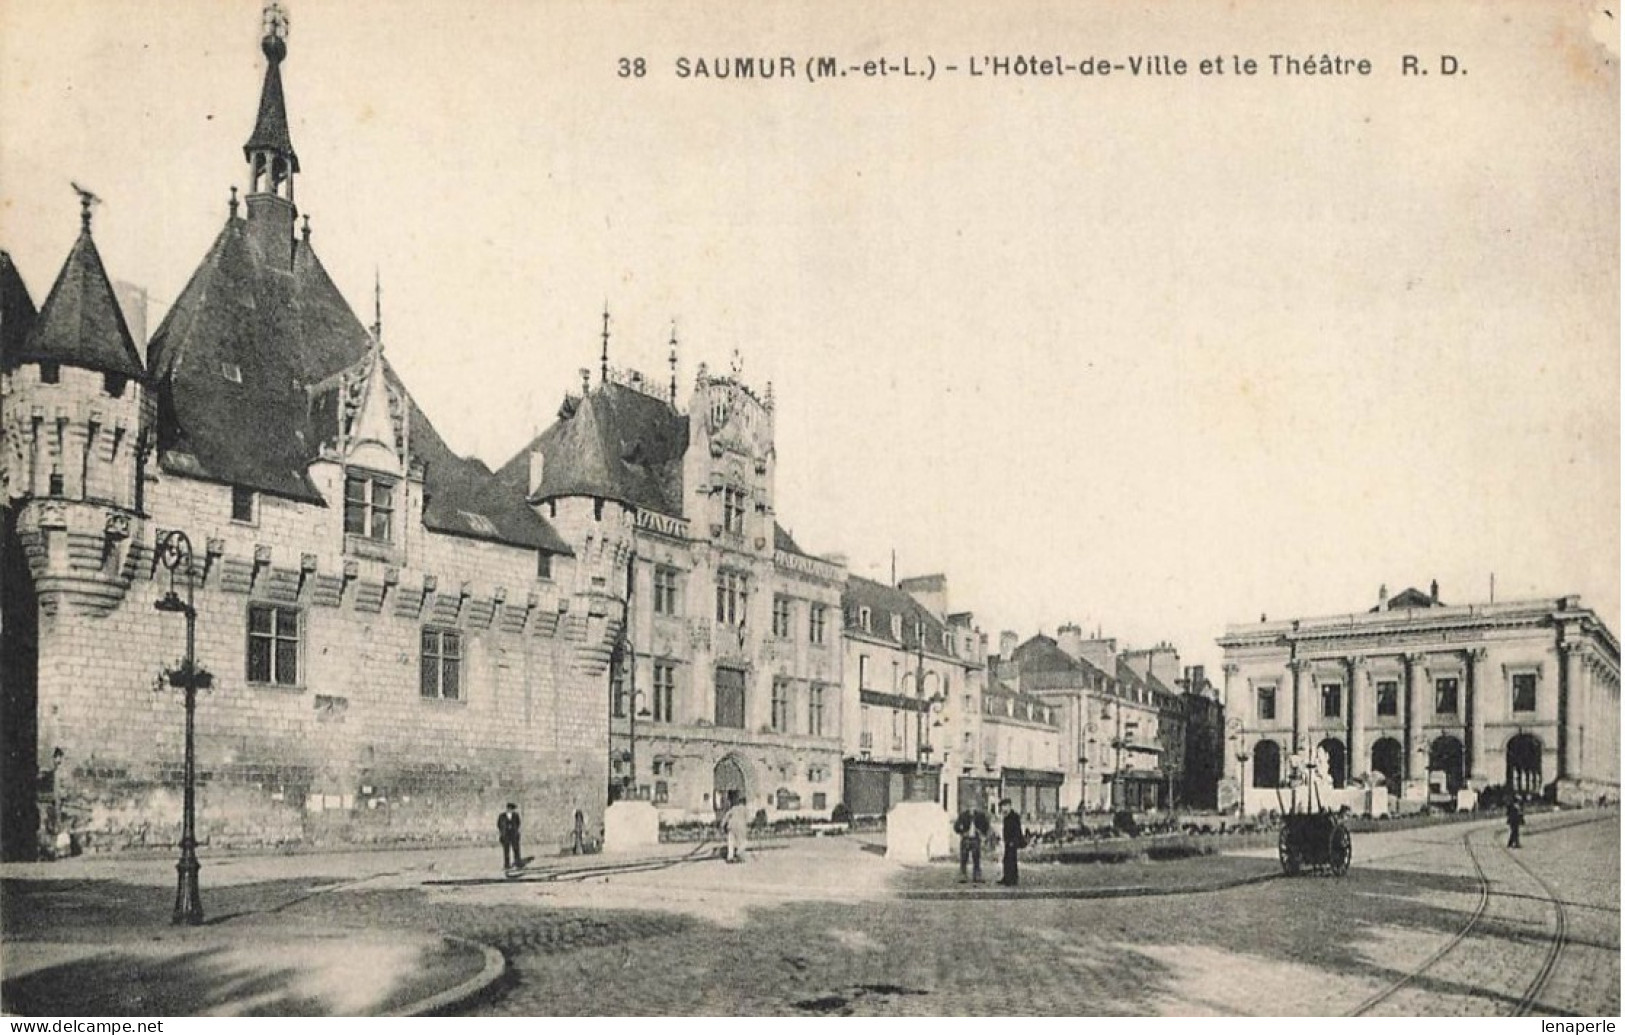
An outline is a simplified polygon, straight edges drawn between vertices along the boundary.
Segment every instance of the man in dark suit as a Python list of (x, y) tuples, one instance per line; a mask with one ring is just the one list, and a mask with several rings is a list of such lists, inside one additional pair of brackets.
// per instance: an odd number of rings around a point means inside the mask
[[(983, 883), (981, 867), (982, 844), (991, 834), (991, 824), (982, 803), (978, 801), (973, 806), (963, 810), (954, 825), (954, 830), (960, 837), (960, 874), (959, 881), (963, 883), (970, 879), (977, 883)], [(972, 874), (967, 876), (967, 864), (971, 864)]]
[(1018, 849), (1025, 845), (1025, 838), (1019, 813), (1014, 809), (1009, 799), (1002, 799), (998, 805), (1003, 815), (1003, 876), (998, 883), (1005, 886), (1017, 886), (1019, 877), (1018, 870)]
[(521, 818), (515, 803), (509, 802), (504, 812), (500, 813), (497, 819), (497, 827), (501, 844), (503, 849), (505, 869), (516, 869), (522, 864), (520, 844)]

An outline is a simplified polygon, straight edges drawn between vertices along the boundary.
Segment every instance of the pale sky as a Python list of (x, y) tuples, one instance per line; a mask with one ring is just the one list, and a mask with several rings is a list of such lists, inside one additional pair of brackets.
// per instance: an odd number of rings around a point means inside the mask
[[(611, 3), (287, 0), (291, 31), (283, 78), (301, 171), (296, 196), (325, 265), (364, 320), (381, 270), (386, 347), (412, 392), (454, 448), (498, 466), (551, 419), (581, 366), (597, 367), (600, 308), (612, 309), (612, 360), (666, 380), (666, 338), (677, 321), (684, 397), (699, 361), (723, 367), (738, 348), (748, 382), (772, 381), (778, 406), (778, 517), (811, 552), (844, 552), (868, 576), (947, 571), (953, 607), (1025, 636), (1073, 620), (1139, 646), (1170, 639), (1188, 663), (1219, 664), (1214, 640), (1227, 623), (1364, 610), (1389, 591), (1438, 579), (1447, 603), (1501, 599), (1578, 593), (1619, 631), (1619, 98), (1617, 24), (1582, 4), (1101, 4)], [(146, 286), (160, 306), (177, 295), (223, 223), (263, 77), (258, 1), (0, 3), (0, 238), (41, 303), (78, 229), (72, 178), (100, 194), (95, 236), (112, 277)], [(1191, 63), (1185, 77), (969, 77), (969, 58), (1167, 54)], [(753, 82), (677, 79), (676, 58), (795, 56), (795, 78)], [(808, 56), (960, 64), (929, 82), (897, 76), (806, 82)], [(1272, 76), (1269, 54), (1367, 56), (1367, 78)], [(618, 78), (617, 58), (641, 56), (644, 78)], [(1404, 53), (1422, 55), (1429, 77), (1400, 76)], [(1230, 54), (1261, 61), (1253, 78), (1228, 71)], [(1196, 62), (1222, 53), (1226, 75), (1200, 76)], [(1446, 52), (1468, 72), (1441, 77)]]

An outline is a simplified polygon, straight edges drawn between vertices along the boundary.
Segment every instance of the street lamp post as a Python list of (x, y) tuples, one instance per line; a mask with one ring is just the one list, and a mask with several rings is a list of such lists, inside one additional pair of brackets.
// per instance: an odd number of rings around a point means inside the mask
[[(196, 854), (195, 819), (195, 721), (196, 697), (199, 681), (195, 653), (196, 611), (194, 593), (194, 556), (189, 538), (179, 529), (167, 534), (158, 546), (159, 559), (170, 574), (170, 590), (153, 606), (161, 612), (183, 614), (186, 622), (186, 649), (180, 683), (184, 693), (185, 716), (183, 818), (180, 859), (177, 865), (178, 883), (172, 924), (200, 925), (204, 917), (198, 878), (200, 867)], [(184, 563), (187, 598), (183, 603), (174, 589), (175, 572)]]
[[(916, 752), (914, 797), (923, 800), (924, 768), (927, 759), (933, 750), (928, 738), (929, 734), (925, 719), (943, 699), (936, 694), (926, 696), (922, 637), (916, 648), (915, 693), (920, 702), (916, 714)], [(935, 793), (931, 800), (938, 800)]]
[(1239, 765), (1239, 774), (1238, 787), (1240, 798), (1240, 813), (1244, 818), (1246, 814), (1245, 801), (1246, 782), (1246, 765), (1250, 758), (1250, 754), (1246, 749), (1244, 741), (1238, 738), (1236, 742), (1235, 756)]

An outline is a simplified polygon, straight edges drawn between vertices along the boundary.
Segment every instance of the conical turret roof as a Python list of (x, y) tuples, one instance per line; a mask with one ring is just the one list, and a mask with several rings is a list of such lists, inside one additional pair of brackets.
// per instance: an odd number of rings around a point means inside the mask
[(8, 348), (7, 365), (32, 362), (52, 362), (140, 379), (146, 377), (143, 365), (90, 232), (88, 219), (24, 341), (13, 355)]
[(36, 320), (37, 310), (9, 254), (0, 249), (0, 366), (8, 370), (21, 360), (13, 359), (20, 354), (26, 339)]

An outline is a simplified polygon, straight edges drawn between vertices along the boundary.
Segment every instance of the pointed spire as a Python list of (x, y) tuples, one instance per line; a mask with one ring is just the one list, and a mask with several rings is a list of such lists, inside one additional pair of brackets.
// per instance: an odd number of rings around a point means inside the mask
[(98, 198), (75, 183), (81, 206), (82, 230), (20, 349), (7, 362), (54, 362), (143, 380), (146, 373), (91, 234), (90, 209)]
[(602, 318), (602, 328), (601, 337), (602, 341), (601, 354), (600, 383), (604, 384), (608, 382), (609, 364), (609, 343), (610, 335), (609, 330), (610, 314), (606, 298)]
[(670, 342), (669, 364), (670, 372), (669, 403), (675, 408), (677, 403), (677, 387), (678, 343), (676, 330), (675, 319), (672, 323)]
[(277, 194), (282, 183), (289, 182), (289, 200), (291, 200), (291, 176), (299, 171), (299, 163), (291, 142), (279, 66), (287, 55), (288, 18), (280, 3), (272, 0), (264, 8), (262, 52), (268, 60), (255, 127), (244, 149), (245, 157), (251, 164), (251, 193), (260, 193), (264, 177), (263, 191)]

